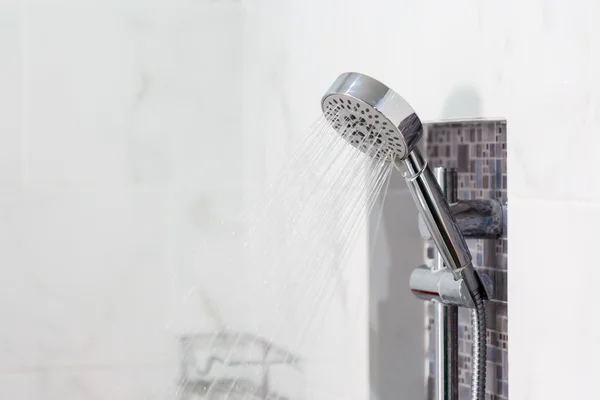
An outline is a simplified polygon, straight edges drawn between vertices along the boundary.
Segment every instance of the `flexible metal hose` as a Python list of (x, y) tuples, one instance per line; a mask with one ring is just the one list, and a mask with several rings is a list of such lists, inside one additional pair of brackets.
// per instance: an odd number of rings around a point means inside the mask
[(486, 374), (486, 319), (484, 302), (479, 290), (471, 292), (475, 308), (472, 309), (472, 338), (473, 342), (472, 353), (472, 384), (471, 388), (472, 400), (485, 400)]

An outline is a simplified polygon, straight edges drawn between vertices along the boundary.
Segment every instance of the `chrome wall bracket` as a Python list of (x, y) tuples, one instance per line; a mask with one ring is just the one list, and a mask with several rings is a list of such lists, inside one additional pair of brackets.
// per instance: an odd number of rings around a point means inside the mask
[[(469, 292), (463, 279), (456, 279), (452, 271), (445, 267), (438, 269), (433, 269), (426, 265), (421, 265), (414, 270), (410, 278), (410, 284), (411, 290), (416, 297), (426, 301), (435, 301), (447, 305), (471, 308), (475, 307)], [(486, 300), (492, 296), (492, 283), (488, 276), (484, 274), (479, 274), (485, 288)]]
[[(501, 202), (497, 200), (458, 200), (449, 204), (451, 211), (457, 222), (461, 232), (466, 239), (497, 239), (502, 235), (503, 229), (503, 218), (504, 210)], [(419, 229), (422, 236), (426, 241), (432, 238), (421, 216), (419, 216)]]

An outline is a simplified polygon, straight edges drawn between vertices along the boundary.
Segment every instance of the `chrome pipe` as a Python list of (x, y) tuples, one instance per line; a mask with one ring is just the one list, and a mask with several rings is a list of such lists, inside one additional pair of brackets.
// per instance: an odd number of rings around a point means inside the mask
[[(458, 307), (436, 302), (434, 311), (435, 331), (435, 363), (436, 367), (435, 376), (435, 398), (439, 400), (458, 400)], [(439, 187), (449, 203), (454, 203), (457, 199), (457, 175), (455, 171), (435, 167), (434, 174)], [(434, 272), (442, 271), (446, 269), (440, 252), (436, 252), (435, 261), (433, 268)], [(463, 282), (457, 281), (461, 286)]]

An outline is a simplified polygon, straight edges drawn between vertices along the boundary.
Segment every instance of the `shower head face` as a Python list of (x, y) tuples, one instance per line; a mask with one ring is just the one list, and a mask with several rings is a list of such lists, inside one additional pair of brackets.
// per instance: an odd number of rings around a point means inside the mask
[(399, 95), (380, 82), (368, 76), (357, 73), (344, 73), (337, 78), (322, 99), (322, 110), (327, 120), (338, 133), (355, 147), (373, 157), (381, 159), (405, 159), (416, 146), (423, 133), (423, 128), (420, 120), (410, 105)]

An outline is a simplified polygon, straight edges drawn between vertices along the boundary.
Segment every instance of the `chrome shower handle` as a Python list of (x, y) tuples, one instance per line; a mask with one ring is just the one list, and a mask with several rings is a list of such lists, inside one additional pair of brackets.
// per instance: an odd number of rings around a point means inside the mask
[(447, 267), (455, 273), (455, 278), (460, 278), (459, 271), (471, 264), (472, 258), (464, 237), (440, 187), (418, 148), (415, 148), (406, 159), (395, 163), (405, 179), (409, 189), (421, 216)]

